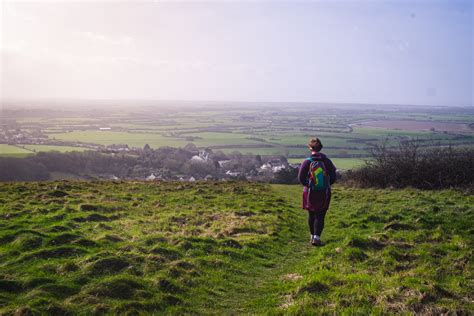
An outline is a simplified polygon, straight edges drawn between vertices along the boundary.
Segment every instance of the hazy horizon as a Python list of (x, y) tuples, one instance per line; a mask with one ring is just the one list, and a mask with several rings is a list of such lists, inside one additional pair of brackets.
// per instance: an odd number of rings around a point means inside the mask
[(382, 107), (394, 107), (398, 106), (403, 107), (408, 107), (412, 106), (417, 107), (457, 107), (461, 108), (470, 107), (474, 107), (474, 104), (468, 105), (439, 105), (404, 103), (406, 104), (390, 103), (361, 103), (349, 102), (299, 101), (279, 101), (275, 100), (259, 101), (218, 100), (181, 99), (145, 99), (135, 98), (131, 99), (127, 98), (65, 98), (16, 98), (12, 99), (1, 98), (0, 104), (23, 103), (29, 103), (33, 105), (45, 102), (52, 103), (57, 103), (63, 105), (67, 105), (68, 103), (83, 102), (97, 103), (110, 102), (123, 102), (126, 106), (125, 102), (161, 103), (179, 102), (182, 103), (198, 103), (221, 104), (269, 104), (298, 104), (329, 105), (354, 106), (359, 106), (364, 105)]
[(286, 3), (276, 2), (198, 3), (158, 2), (63, 2), (59, 3), (6, 1), (1, 3), (1, 101), (6, 102), (37, 100), (75, 100), (167, 102), (292, 103), (406, 105), (431, 106), (473, 106), (472, 16), (473, 6), (471, 1), (406, 1), (395, 3), (369, 1), (309, 2)]

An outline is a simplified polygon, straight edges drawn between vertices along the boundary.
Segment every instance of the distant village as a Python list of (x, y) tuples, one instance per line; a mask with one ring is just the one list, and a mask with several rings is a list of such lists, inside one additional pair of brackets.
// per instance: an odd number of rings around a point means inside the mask
[[(271, 181), (279, 174), (290, 173), (294, 176), (298, 166), (289, 164), (285, 156), (242, 155), (238, 151), (228, 154), (207, 148), (198, 148), (191, 142), (183, 148), (162, 147), (154, 150), (147, 144), (143, 148), (131, 147), (126, 144), (115, 144), (107, 146), (80, 142), (71, 142), (55, 140), (50, 138), (39, 130), (27, 130), (2, 128), (0, 132), (0, 142), (21, 147), (25, 145), (47, 145), (80, 147), (88, 150), (84, 152), (71, 152), (67, 153), (51, 152), (43, 152), (31, 157), (25, 158), (29, 161), (37, 161), (42, 166), (46, 166), (47, 172), (50, 176), (54, 174), (56, 179), (60, 175), (65, 174), (80, 178), (93, 178), (119, 180), (128, 179), (152, 181), (169, 180), (185, 181), (210, 180), (227, 180), (234, 179), (254, 181)], [(78, 160), (69, 168), (64, 161)], [(104, 162), (105, 157), (109, 157), (113, 162)], [(99, 130), (110, 130), (110, 127), (100, 127)]]
[[(184, 162), (182, 168), (176, 168), (181, 172), (174, 172), (167, 166), (160, 168), (151, 168), (152, 171), (148, 174), (133, 175), (133, 179), (150, 181), (171, 180), (186, 181), (193, 182), (199, 180), (224, 180), (228, 179), (251, 180), (258, 180), (267, 181), (273, 178), (274, 174), (299, 168), (299, 164), (288, 164), (286, 157), (250, 155), (243, 155), (239, 153), (235, 153), (226, 155), (221, 152), (214, 152), (210, 149), (197, 149), (191, 142), (183, 149), (179, 149), (193, 154), (189, 159)], [(134, 147), (130, 148), (125, 144), (108, 145), (103, 152), (115, 155), (126, 153), (141, 156), (160, 151), (167, 148), (162, 148), (155, 150), (146, 145), (143, 149)], [(111, 175), (109, 179), (116, 180), (124, 179), (117, 175)]]
[[(231, 156), (227, 159), (217, 161), (218, 168), (221, 169), (220, 176), (209, 174), (204, 176), (188, 175), (177, 175), (169, 177), (159, 171), (153, 172), (142, 180), (152, 181), (157, 180), (176, 180), (193, 182), (197, 180), (213, 180), (236, 179), (256, 180), (272, 178), (273, 174), (280, 172), (284, 170), (298, 168), (299, 165), (293, 164), (289, 164), (285, 158), (280, 158), (270, 157), (265, 162), (265, 158), (261, 158), (263, 163), (259, 166), (258, 162), (254, 167), (247, 171), (241, 169), (238, 162)], [(211, 155), (208, 150), (200, 150), (198, 154), (193, 155), (190, 160), (194, 165), (201, 164), (212, 163)], [(118, 180), (119, 178), (115, 176), (111, 179)], [(126, 150), (123, 146), (120, 150)]]

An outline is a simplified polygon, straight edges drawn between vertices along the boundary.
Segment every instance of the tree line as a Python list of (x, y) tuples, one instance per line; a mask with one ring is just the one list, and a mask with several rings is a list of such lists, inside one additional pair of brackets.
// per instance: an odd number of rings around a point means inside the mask
[[(188, 146), (181, 148), (164, 147), (154, 150), (146, 146), (142, 151), (121, 153), (105, 153), (93, 151), (61, 153), (57, 152), (40, 152), (33, 156), (29, 156), (24, 158), (0, 157), (0, 181), (39, 181), (51, 179), (51, 173), (55, 172), (75, 175), (81, 177), (88, 177), (109, 178), (113, 176), (123, 179), (139, 179), (147, 177), (152, 173), (165, 179), (172, 179), (179, 176), (192, 176), (198, 179), (208, 176), (215, 178), (223, 177), (228, 169), (243, 175), (256, 175), (262, 163), (262, 157), (251, 155), (243, 155), (239, 153), (225, 154), (221, 152), (213, 152), (207, 149), (208, 159), (190, 159), (199, 152), (195, 146)], [(220, 165), (218, 161), (226, 161), (225, 168)]]

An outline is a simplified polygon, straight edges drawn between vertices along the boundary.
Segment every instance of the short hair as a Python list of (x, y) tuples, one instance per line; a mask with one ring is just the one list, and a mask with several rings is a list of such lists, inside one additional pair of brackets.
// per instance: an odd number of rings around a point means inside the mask
[(310, 150), (320, 152), (323, 147), (322, 143), (319, 138), (313, 138), (309, 140), (308, 147)]

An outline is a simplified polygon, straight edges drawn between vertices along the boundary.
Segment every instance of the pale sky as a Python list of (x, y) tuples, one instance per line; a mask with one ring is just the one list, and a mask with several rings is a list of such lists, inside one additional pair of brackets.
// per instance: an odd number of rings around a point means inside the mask
[(69, 98), (98, 99), (123, 99), (326, 102), (443, 105), (473, 105), (473, 1), (387, 1), (247, 2), (114, 2), (25, 2), (1, 0), (1, 99)]

